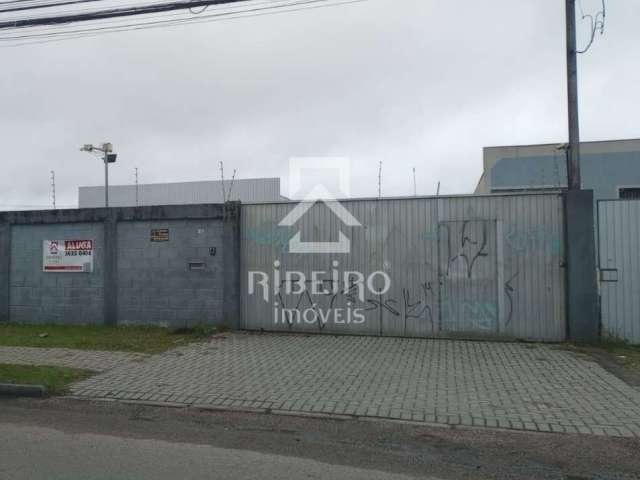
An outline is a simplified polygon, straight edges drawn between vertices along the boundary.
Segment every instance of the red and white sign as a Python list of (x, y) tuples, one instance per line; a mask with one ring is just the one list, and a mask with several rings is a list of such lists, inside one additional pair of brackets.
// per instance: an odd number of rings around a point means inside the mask
[(43, 243), (43, 272), (93, 272), (94, 244), (94, 240), (45, 240)]

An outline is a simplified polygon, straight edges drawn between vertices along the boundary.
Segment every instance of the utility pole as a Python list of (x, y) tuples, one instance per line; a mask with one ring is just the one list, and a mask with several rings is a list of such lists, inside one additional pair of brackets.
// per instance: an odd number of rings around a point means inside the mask
[(577, 49), (576, 30), (576, 0), (565, 0), (566, 4), (567, 65), (568, 95), (569, 145), (567, 168), (567, 177), (569, 190), (581, 190), (580, 156), (580, 137), (579, 122), (578, 89)]

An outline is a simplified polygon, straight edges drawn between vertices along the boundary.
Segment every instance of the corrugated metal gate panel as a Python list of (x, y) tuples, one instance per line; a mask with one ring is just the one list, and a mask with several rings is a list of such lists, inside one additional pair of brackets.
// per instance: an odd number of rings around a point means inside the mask
[(497, 336), (500, 330), (497, 288), (498, 284), (496, 222), (492, 220), (468, 220), (466, 221), (447, 221), (439, 223), (439, 243), (438, 248), (440, 263), (440, 303), (441, 307), (440, 330), (451, 334), (464, 335), (483, 334), (489, 336)]
[(629, 200), (619, 201), (598, 201), (599, 258), (602, 323), (602, 335), (640, 344), (640, 200)]
[[(565, 340), (564, 271), (561, 266), (563, 257), (562, 199), (559, 194), (434, 198), (415, 198), (343, 201), (342, 205), (362, 223), (363, 227), (347, 227), (322, 203), (315, 204), (294, 227), (282, 227), (277, 224), (295, 207), (295, 203), (242, 205), (242, 256), (243, 328), (254, 329), (423, 337), (456, 335), (558, 341)], [(363, 308), (366, 321), (362, 323), (338, 324), (300, 321), (275, 323), (274, 311), (281, 307), (326, 309), (347, 308)], [(309, 279), (313, 271), (327, 272), (322, 277), (327, 287), (339, 286), (338, 293), (307, 295), (281, 293), (277, 298), (273, 293), (274, 260), (280, 261), (279, 271), (285, 286), (284, 271), (300, 271)], [(347, 254), (297, 254), (289, 252), (289, 239), (299, 230), (304, 241), (335, 241), (342, 230), (351, 240), (351, 252)], [(392, 283), (386, 295), (367, 295), (363, 302), (354, 294), (353, 280), (342, 278), (344, 271), (362, 272), (366, 276), (379, 270), (386, 272)], [(455, 246), (451, 251), (477, 258), (462, 290), (451, 289), (451, 278), (443, 267), (449, 263), (449, 247), (443, 248), (443, 236)], [(249, 295), (249, 272), (267, 272), (271, 281), (269, 300), (263, 301), (261, 288)], [(331, 272), (334, 261), (339, 261), (340, 281), (334, 283)], [(453, 226), (453, 237), (447, 238), (443, 225)], [(487, 240), (479, 255), (474, 249)], [(378, 275), (373, 283), (379, 286), (383, 280)]]
[(566, 322), (564, 252), (563, 201), (559, 194), (542, 195), (516, 195), (448, 198), (440, 200), (439, 214), (441, 220), (460, 221), (477, 219), (496, 220), (497, 227), (499, 318), (499, 336), (535, 340), (560, 341), (566, 338)]
[(375, 262), (378, 270), (383, 270), (391, 277), (391, 288), (384, 298), (376, 299), (381, 322), (379, 334), (393, 336), (409, 336), (424, 337), (438, 334), (439, 309), (437, 292), (438, 284), (437, 227), (437, 203), (416, 199), (401, 199), (397, 200), (366, 201), (373, 209), (374, 215), (368, 220), (367, 229), (375, 231)]

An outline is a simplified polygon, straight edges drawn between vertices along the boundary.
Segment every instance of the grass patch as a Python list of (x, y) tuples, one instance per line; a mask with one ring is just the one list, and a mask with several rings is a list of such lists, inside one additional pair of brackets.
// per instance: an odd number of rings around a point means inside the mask
[(52, 325), (26, 325), (7, 323), (0, 325), (0, 346), (51, 347), (91, 350), (137, 352), (154, 354), (162, 352), (171, 348), (197, 341), (201, 341), (216, 333), (221, 332), (220, 328), (200, 326), (186, 329), (173, 330), (161, 327), (129, 326), (110, 327), (106, 326), (74, 326)]
[(94, 374), (93, 372), (69, 368), (44, 366), (29, 366), (6, 364), (0, 364), (0, 383), (35, 385), (44, 385), (47, 389), (49, 394), (54, 395), (60, 395), (65, 393), (70, 384), (87, 378)]
[(617, 340), (605, 340), (596, 344), (572, 344), (568, 345), (568, 349), (581, 353), (589, 354), (606, 352), (614, 356), (617, 362), (626, 368), (634, 371), (640, 373), (640, 345), (631, 345), (625, 342)]

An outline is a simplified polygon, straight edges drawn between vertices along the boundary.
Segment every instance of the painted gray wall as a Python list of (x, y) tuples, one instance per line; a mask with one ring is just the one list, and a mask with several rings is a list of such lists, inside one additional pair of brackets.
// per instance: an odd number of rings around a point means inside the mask
[[(18, 212), (0, 212), (0, 321), (12, 321), (37, 324), (50, 323), (79, 324), (145, 324), (182, 327), (200, 324), (239, 326), (239, 278), (237, 253), (239, 210), (238, 204), (230, 203), (226, 205), (203, 205)], [(52, 239), (94, 239), (95, 245), (94, 273), (42, 273), (42, 241)], [(169, 242), (150, 242), (150, 233), (153, 228), (169, 228)], [(189, 269), (191, 261), (202, 261), (206, 267), (201, 270)], [(236, 255), (233, 259), (224, 260), (227, 254)]]
[[(80, 223), (74, 224), (64, 223), (49, 225), (16, 225), (11, 228), (11, 249), (9, 283), (9, 314), (12, 321), (23, 323), (62, 323), (75, 325), (84, 324), (98, 325), (104, 322), (103, 304), (104, 300), (104, 232), (102, 223)], [(43, 272), (42, 257), (43, 240), (54, 240), (56, 239), (92, 239), (95, 243), (94, 272), (90, 273), (61, 273)]]
[[(175, 221), (121, 222), (118, 226), (118, 323), (127, 325), (150, 324), (177, 327), (185, 327), (200, 324), (218, 324), (222, 322), (223, 286), (223, 258), (225, 254), (223, 242), (223, 226), (220, 220), (173, 220)], [(170, 242), (149, 242), (150, 230), (167, 227), (170, 232)], [(205, 270), (189, 270), (190, 260), (202, 261), (205, 265)], [(210, 256), (210, 248), (215, 248), (215, 256)]]

